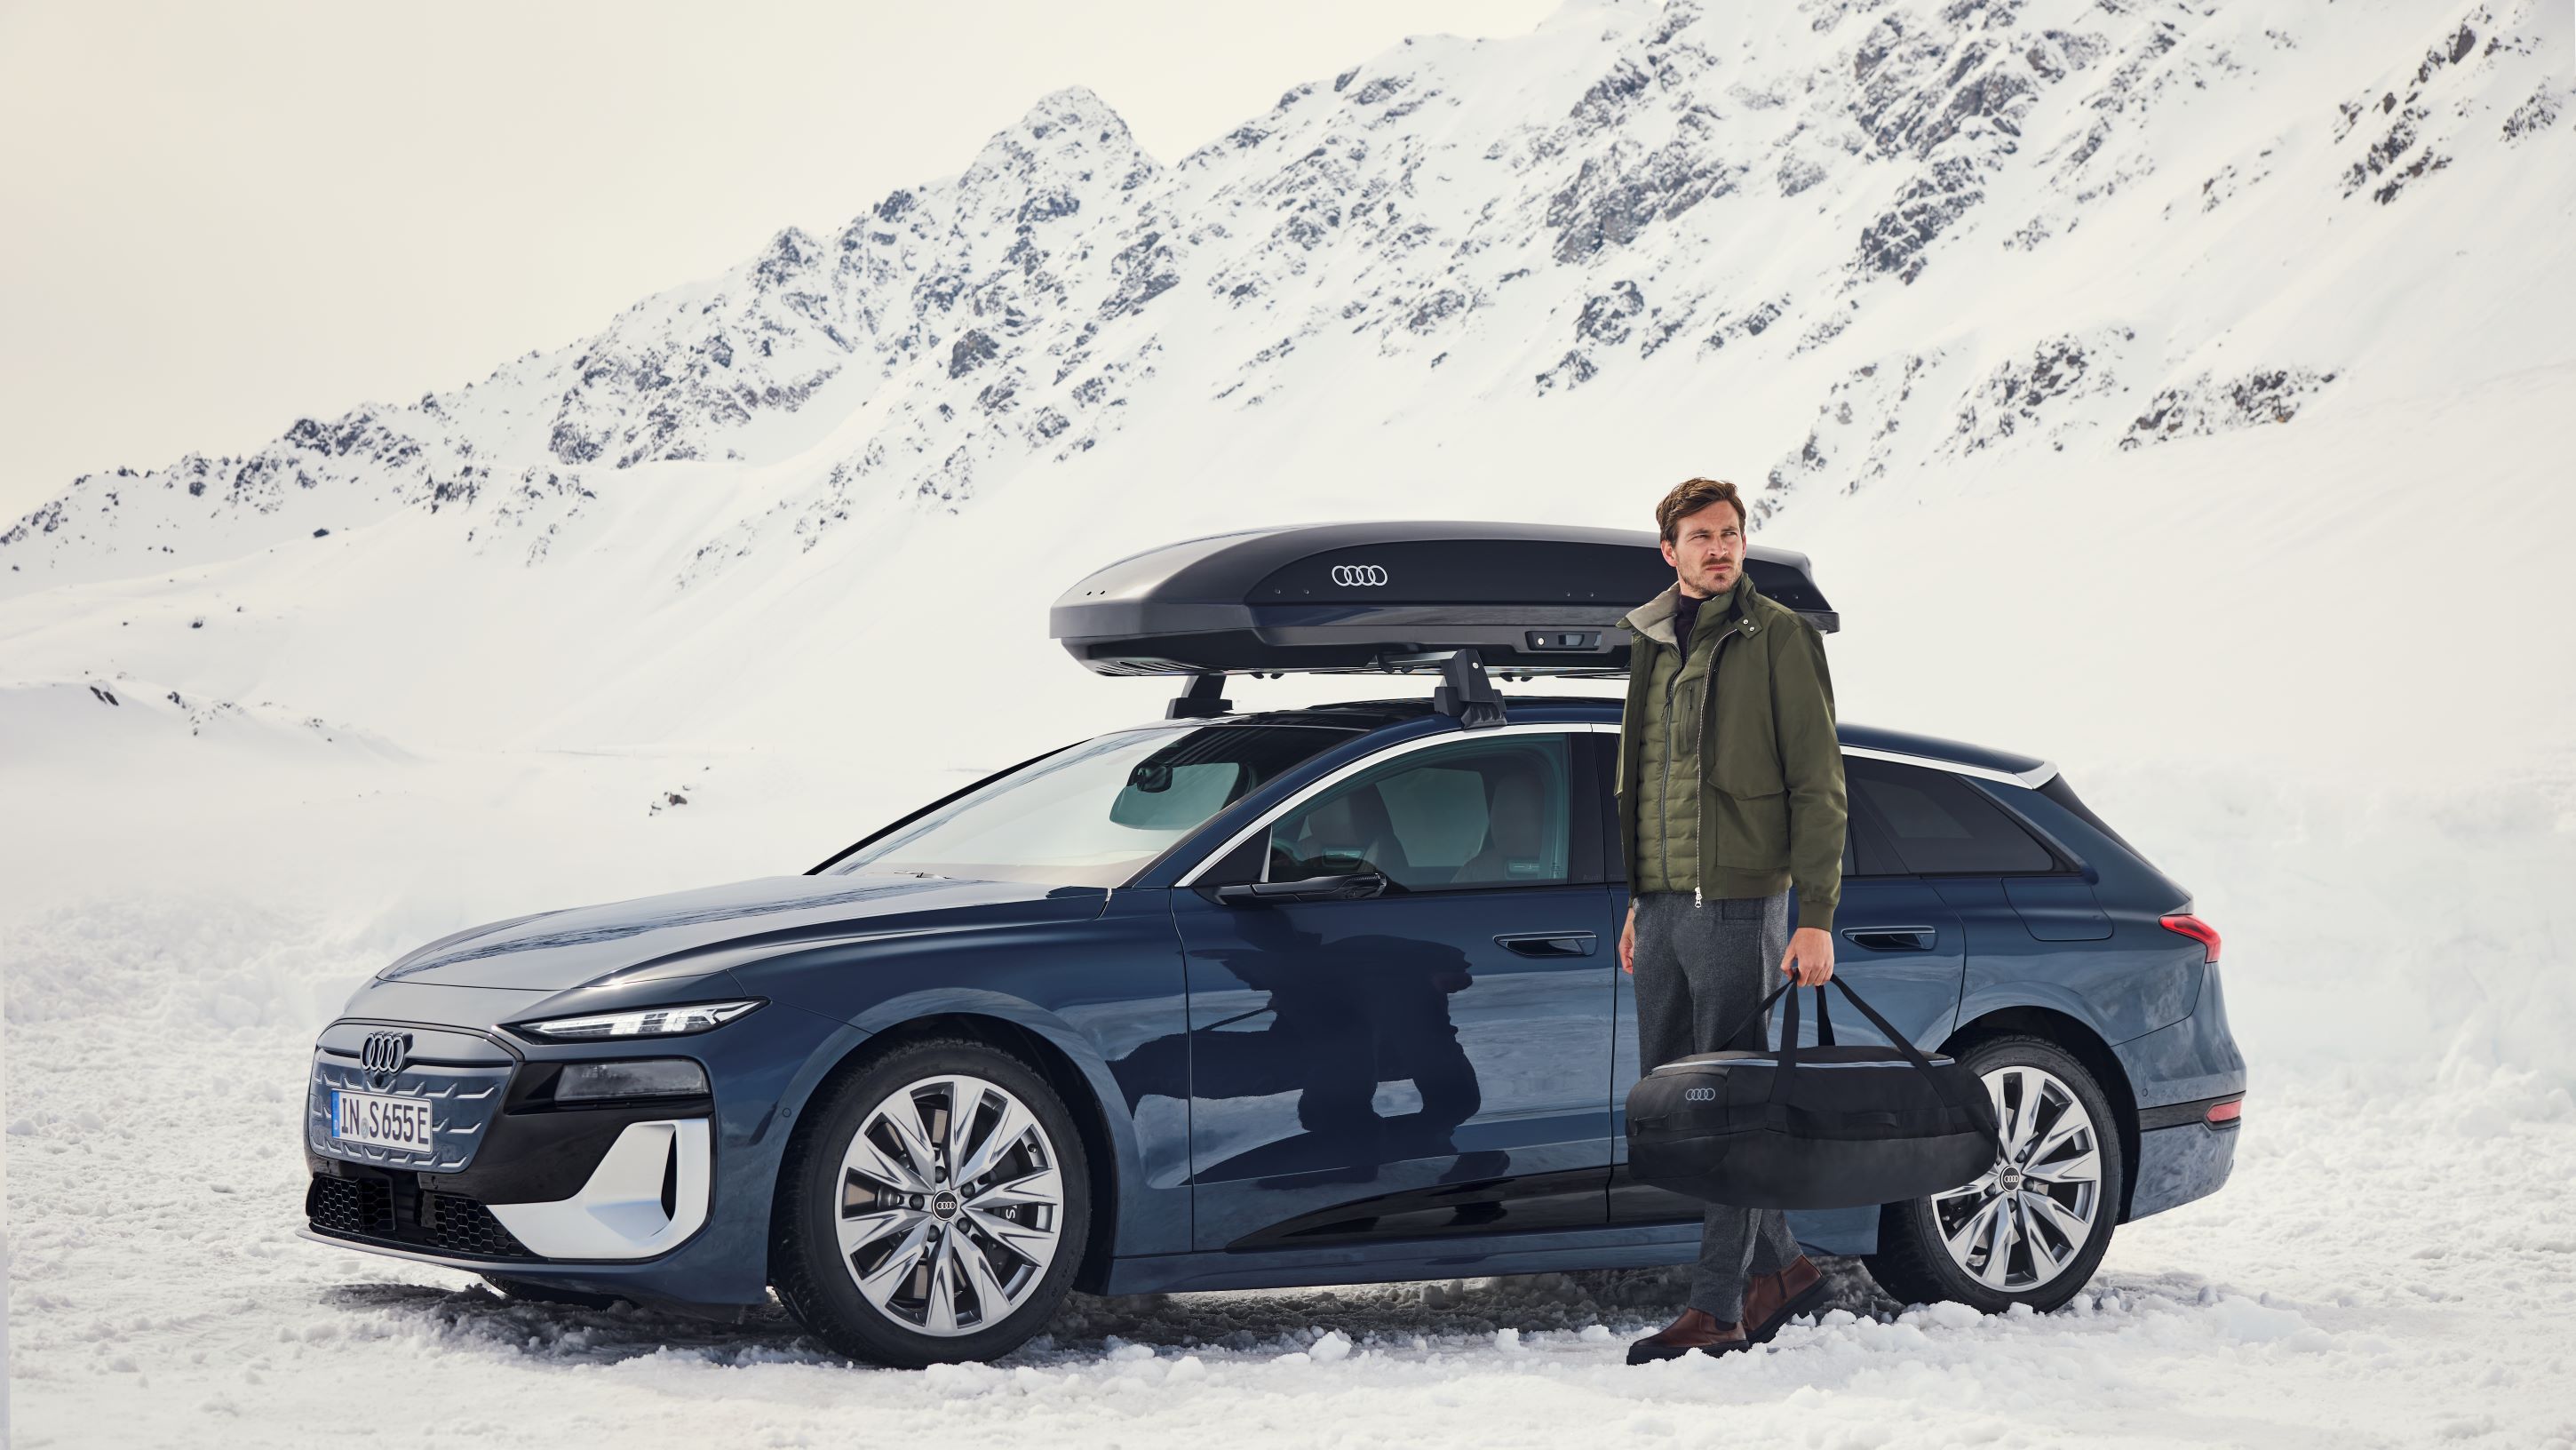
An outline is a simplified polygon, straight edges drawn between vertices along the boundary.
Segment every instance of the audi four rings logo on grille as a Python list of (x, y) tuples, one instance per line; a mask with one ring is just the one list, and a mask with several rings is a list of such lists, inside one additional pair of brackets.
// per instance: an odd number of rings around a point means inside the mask
[(1388, 572), (1384, 566), (1374, 565), (1336, 565), (1331, 570), (1332, 583), (1344, 587), (1363, 586), (1385, 586), (1388, 582)]
[(413, 1039), (409, 1033), (386, 1031), (370, 1032), (362, 1044), (361, 1061), (371, 1087), (389, 1087), (405, 1065)]

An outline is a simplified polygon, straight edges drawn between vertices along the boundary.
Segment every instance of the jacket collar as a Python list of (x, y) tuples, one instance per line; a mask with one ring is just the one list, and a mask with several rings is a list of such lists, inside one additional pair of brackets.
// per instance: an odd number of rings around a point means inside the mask
[[(1677, 580), (1656, 596), (1623, 616), (1619, 623), (1633, 633), (1654, 639), (1669, 646), (1677, 645), (1672, 622), (1680, 592)], [(1702, 611), (1711, 619), (1724, 619), (1737, 612), (1749, 610), (1750, 600), (1759, 596), (1748, 572), (1739, 570), (1738, 580), (1726, 595), (1713, 596), (1701, 604)]]

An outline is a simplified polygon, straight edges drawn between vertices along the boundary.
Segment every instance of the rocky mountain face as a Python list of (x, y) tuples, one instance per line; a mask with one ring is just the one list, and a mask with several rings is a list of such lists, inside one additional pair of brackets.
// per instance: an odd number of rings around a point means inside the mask
[(2301, 269), (2332, 254), (2344, 280), (2430, 267), (2405, 251), (2408, 227), (2470, 195), (2464, 172), (2516, 172), (2559, 195), (2570, 188), (2569, 25), (2565, 5), (2139, 0), (1808, 0), (1768, 7), (1575, 3), (1530, 36), (1487, 42), (1424, 37), (1281, 95), (1269, 109), (1169, 165), (1147, 156), (1102, 98), (1076, 87), (1044, 98), (955, 176), (892, 192), (830, 236), (790, 229), (732, 272), (637, 302), (594, 335), (452, 391), (298, 423), (258, 453), (87, 476), (0, 534), (0, 594), (208, 563), (388, 522), (543, 567), (580, 519), (714, 483), (722, 499), (671, 555), (658, 587), (682, 593), (744, 562), (815, 550), (855, 518), (959, 514), (1139, 429), (1245, 427), (1289, 409), (1307, 428), (1397, 417), (1406, 387), (1454, 390), (1441, 427), (1621, 395), (1679, 410), (1761, 395), (1759, 510), (1864, 489), (1892, 473), (2033, 447), (2097, 457), (2296, 418), (2386, 344), (2333, 299), (2302, 295)]

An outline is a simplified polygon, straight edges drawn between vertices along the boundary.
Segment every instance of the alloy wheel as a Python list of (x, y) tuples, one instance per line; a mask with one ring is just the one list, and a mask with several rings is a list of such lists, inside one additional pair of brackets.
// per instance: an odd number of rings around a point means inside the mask
[(2016, 1293), (2034, 1289), (2057, 1278), (2082, 1253), (2103, 1210), (2102, 1158), (2097, 1126), (2078, 1095), (2056, 1075), (2038, 1066), (2007, 1064), (1982, 1073), (2002, 1131), (1996, 1163), (1981, 1178), (1931, 1198), (1934, 1224), (1955, 1265), (1991, 1290)]
[(843, 1157), (836, 1227), (840, 1252), (862, 1296), (888, 1317), (918, 1333), (949, 1338), (989, 1329), (1032, 1295), (1058, 1250), (1064, 1222), (1064, 1188), (1056, 1146), (1027, 1103), (992, 1081), (963, 1073), (921, 1078), (887, 1095), (869, 1111)]

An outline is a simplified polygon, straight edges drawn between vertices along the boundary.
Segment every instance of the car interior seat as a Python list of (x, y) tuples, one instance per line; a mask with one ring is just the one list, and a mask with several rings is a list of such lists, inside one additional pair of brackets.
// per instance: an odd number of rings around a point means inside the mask
[(1412, 866), (1394, 831), (1391, 818), (1375, 784), (1366, 784), (1344, 792), (1306, 812), (1293, 847), (1298, 864), (1311, 870), (1327, 856), (1356, 861), (1351, 870), (1373, 869), (1400, 883), (1408, 882)]
[(1481, 849), (1462, 863), (1452, 877), (1453, 884), (1500, 884), (1540, 880), (1548, 862), (1544, 861), (1544, 790), (1536, 771), (1526, 766), (1504, 766), (1486, 771), (1488, 820), (1485, 841)]

